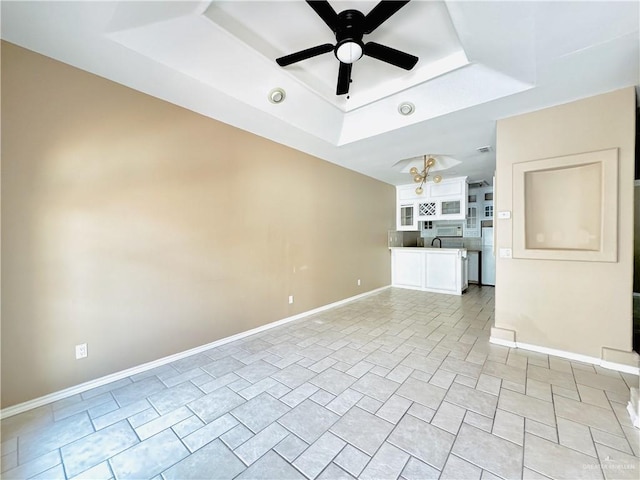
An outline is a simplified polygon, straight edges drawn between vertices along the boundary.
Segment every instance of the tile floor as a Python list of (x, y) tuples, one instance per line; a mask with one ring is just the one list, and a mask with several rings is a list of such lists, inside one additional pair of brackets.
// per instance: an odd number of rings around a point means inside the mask
[(493, 317), (493, 287), (473, 287), (462, 297), (390, 289), (331, 310), (169, 364), (4, 420), (2, 424), (2, 478), (77, 479), (212, 479), (216, 478), (311, 479), (544, 479), (639, 478), (639, 430), (632, 427), (625, 409), (631, 385), (637, 377), (567, 360), (489, 344), (488, 336)]

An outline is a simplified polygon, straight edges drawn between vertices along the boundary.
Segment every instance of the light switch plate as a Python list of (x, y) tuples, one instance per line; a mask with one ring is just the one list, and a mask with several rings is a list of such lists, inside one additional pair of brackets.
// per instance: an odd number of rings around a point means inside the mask
[(88, 350), (87, 345), (88, 344), (85, 343), (77, 345), (75, 347), (76, 360), (80, 359), (85, 358), (88, 356)]
[(512, 249), (510, 248), (500, 248), (499, 251), (499, 257), (502, 258), (512, 258)]
[(498, 214), (498, 218), (501, 219), (507, 219), (511, 218), (511, 212), (509, 211), (499, 211)]

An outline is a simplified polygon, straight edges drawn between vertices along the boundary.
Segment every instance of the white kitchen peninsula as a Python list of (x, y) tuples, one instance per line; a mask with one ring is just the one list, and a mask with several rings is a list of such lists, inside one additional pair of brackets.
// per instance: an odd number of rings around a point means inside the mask
[(396, 287), (440, 293), (460, 295), (468, 287), (467, 272), (467, 253), (465, 248), (435, 248), (413, 247), (391, 247), (392, 277), (392, 286)]

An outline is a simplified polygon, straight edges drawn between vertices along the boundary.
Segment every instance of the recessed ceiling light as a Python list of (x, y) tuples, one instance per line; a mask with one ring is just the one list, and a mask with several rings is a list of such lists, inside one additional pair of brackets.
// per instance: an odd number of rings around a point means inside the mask
[(483, 147), (478, 147), (476, 150), (480, 153), (488, 153), (492, 151), (492, 147), (490, 146), (481, 146)]
[(274, 88), (269, 92), (268, 97), (268, 98), (271, 103), (278, 104), (282, 102), (283, 102), (286, 97), (286, 95), (285, 91), (281, 88)]
[(401, 103), (398, 107), (398, 112), (402, 115), (407, 116), (413, 114), (415, 110), (415, 105), (409, 102), (403, 102), (405, 103)]

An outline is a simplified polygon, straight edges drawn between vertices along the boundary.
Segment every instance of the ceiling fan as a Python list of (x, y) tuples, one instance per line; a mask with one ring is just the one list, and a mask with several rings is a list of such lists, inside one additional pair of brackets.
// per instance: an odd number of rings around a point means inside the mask
[(337, 14), (327, 0), (306, 0), (310, 7), (315, 11), (334, 33), (336, 38), (336, 44), (323, 44), (281, 57), (276, 59), (277, 64), (283, 67), (332, 51), (340, 62), (337, 85), (336, 95), (348, 94), (351, 80), (352, 64), (365, 55), (407, 70), (411, 70), (419, 59), (415, 56), (409, 54), (375, 42), (363, 42), (363, 35), (371, 33), (400, 9), (410, 1), (380, 1), (366, 16), (358, 10), (345, 10)]

